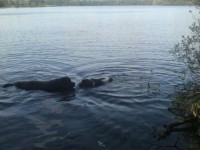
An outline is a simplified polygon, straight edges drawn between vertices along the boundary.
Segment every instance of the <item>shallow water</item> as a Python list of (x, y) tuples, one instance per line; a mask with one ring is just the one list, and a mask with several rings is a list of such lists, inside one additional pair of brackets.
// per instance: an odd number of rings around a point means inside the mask
[(113, 78), (113, 82), (97, 88), (82, 90), (78, 90), (74, 93), (68, 94), (55, 94), (38, 91), (25, 91), (14, 88), (0, 89), (0, 149), (67, 149), (86, 150), (100, 149), (98, 141), (103, 142), (110, 150), (118, 150), (147, 149), (152, 138), (152, 127), (162, 125), (173, 120), (174, 116), (168, 112), (166, 107), (170, 105), (175, 86), (181, 83), (177, 73), (183, 66), (172, 61), (172, 57), (169, 52), (180, 39), (181, 35), (188, 33), (188, 27), (193, 21), (188, 11), (195, 8), (187, 7), (170, 7), (136, 6), (127, 7), (123, 6), (119, 7), (75, 7), (31, 8), (16, 8), (0, 9), (0, 85), (10, 82), (32, 80), (47, 80), (62, 77), (67, 75), (76, 83), (80, 82), (82, 78), (96, 78), (109, 76)]

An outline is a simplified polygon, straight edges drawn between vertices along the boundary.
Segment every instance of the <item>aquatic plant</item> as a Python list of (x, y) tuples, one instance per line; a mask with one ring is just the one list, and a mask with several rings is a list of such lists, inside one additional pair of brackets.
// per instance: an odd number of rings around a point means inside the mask
[(103, 143), (104, 142), (99, 141), (98, 142), (99, 147), (103, 150), (108, 150), (107, 146)]

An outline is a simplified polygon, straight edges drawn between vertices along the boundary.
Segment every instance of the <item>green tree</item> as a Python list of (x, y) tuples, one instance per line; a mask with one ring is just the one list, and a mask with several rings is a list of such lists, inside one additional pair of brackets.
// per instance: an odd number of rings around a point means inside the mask
[(52, 5), (50, 6), (55, 6), (78, 5), (154, 5), (182, 5), (193, 4), (193, 0), (0, 0), (0, 7), (13, 7), (13, 6), (17, 7), (34, 6), (47, 6)]
[(5, 7), (5, 1), (4, 0), (0, 0), (0, 7)]
[(185, 73), (189, 73), (189, 76), (190, 74), (192, 78), (192, 82), (193, 82), (200, 85), (200, 16), (199, 18), (200, 13), (200, 12), (199, 12), (198, 16), (193, 15), (194, 18), (194, 22), (189, 28), (191, 32), (191, 34), (187, 36), (182, 35), (182, 39), (180, 43), (176, 44), (174, 48), (171, 52), (175, 57), (177, 60), (185, 64), (187, 68), (184, 72)]
[[(199, 9), (199, 13), (195, 16), (191, 11), (193, 18), (194, 16), (194, 23), (189, 27), (190, 31), (190, 35), (186, 36), (182, 36), (182, 39), (180, 43), (176, 44), (174, 48), (171, 52), (175, 57), (177, 60), (185, 64), (186, 68), (184, 72), (186, 72), (183, 74), (189, 74), (191, 78), (185, 78), (186, 81), (184, 86), (177, 91), (176, 92), (175, 97), (173, 101), (172, 106), (169, 110), (174, 113), (176, 114), (179, 119), (179, 121), (166, 126), (166, 131), (162, 134), (162, 137), (166, 137), (168, 135), (172, 132), (189, 131), (195, 133), (196, 136), (197, 134), (199, 139), (200, 136), (200, 7), (197, 6), (197, 9)], [(200, 0), (198, 0), (195, 4), (199, 4)], [(181, 126), (183, 127), (184, 124), (185, 126), (184, 128), (179, 127)], [(200, 146), (200, 143), (198, 139), (198, 142)]]

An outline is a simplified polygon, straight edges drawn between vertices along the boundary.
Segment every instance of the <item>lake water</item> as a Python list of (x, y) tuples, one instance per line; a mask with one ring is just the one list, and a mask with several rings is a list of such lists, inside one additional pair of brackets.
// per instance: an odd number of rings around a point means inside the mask
[[(167, 111), (167, 106), (169, 106), (173, 95), (175, 86), (181, 83), (177, 73), (183, 66), (172, 61), (172, 57), (168, 52), (173, 48), (174, 44), (180, 41), (181, 35), (189, 33), (188, 26), (194, 21), (188, 11), (195, 8), (189, 7), (128, 6), (114, 7), (78, 7), (14, 8), (0, 9), (0, 85), (10, 82), (33, 80), (47, 80), (62, 77), (68, 75), (74, 82), (78, 83), (84, 78), (96, 78), (109, 76), (113, 78), (113, 82), (97, 88), (82, 90), (78, 90), (73, 94), (55, 94), (38, 91), (24, 91), (13, 87), (5, 89), (0, 88), (0, 149), (12, 150), (31, 149), (47, 149), (88, 150), (101, 149), (98, 143), (99, 141), (103, 143), (111, 150), (133, 150), (149, 149), (149, 143), (156, 143), (152, 138), (152, 127), (161, 126), (174, 120), (174, 116)], [(170, 141), (161, 141), (165, 144)]]

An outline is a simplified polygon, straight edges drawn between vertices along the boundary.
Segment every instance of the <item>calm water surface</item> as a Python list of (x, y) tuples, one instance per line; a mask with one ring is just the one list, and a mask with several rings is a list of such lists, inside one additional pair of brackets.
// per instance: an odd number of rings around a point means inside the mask
[(170, 104), (175, 86), (182, 82), (177, 78), (177, 71), (183, 67), (172, 61), (172, 56), (167, 52), (179, 41), (182, 34), (188, 33), (188, 27), (193, 21), (189, 13), (190, 7), (154, 7), (144, 6), (136, 7), (65, 7), (43, 8), (16, 8), (0, 9), (0, 85), (10, 82), (32, 80), (47, 80), (66, 76), (70, 76), (74, 82), (79, 83), (83, 78), (100, 77), (109, 76), (113, 78), (113, 82), (101, 87), (85, 90), (78, 90), (73, 94), (54, 94), (38, 91), (25, 91), (14, 88), (0, 89), (0, 149), (12, 150), (31, 149), (48, 149), (89, 150), (100, 149), (98, 141), (103, 142), (111, 150), (135, 150), (148, 149), (152, 139), (152, 127), (157, 126), (161, 126), (166, 123), (173, 120), (173, 115), (168, 112), (166, 107)]

